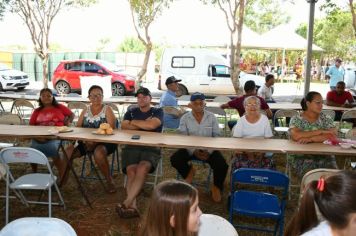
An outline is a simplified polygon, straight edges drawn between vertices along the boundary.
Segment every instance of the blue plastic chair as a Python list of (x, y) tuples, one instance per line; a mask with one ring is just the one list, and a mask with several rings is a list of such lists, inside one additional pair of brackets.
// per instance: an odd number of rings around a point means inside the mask
[[(233, 172), (231, 182), (231, 199), (229, 213), (229, 221), (236, 227), (253, 230), (272, 232), (276, 235), (279, 227), (279, 235), (282, 236), (283, 232), (285, 208), (286, 204), (286, 199), (288, 195), (289, 183), (289, 179), (287, 175), (276, 171), (265, 169), (260, 169), (240, 168)], [(269, 228), (256, 225), (236, 224), (233, 223), (233, 216), (234, 214), (257, 218), (269, 218), (275, 220), (276, 222), (274, 229)], [(266, 190), (267, 189), (260, 186), (273, 187), (273, 190), (280, 189), (282, 190), (281, 197), (268, 192), (259, 191), (258, 189)], [(256, 191), (247, 190), (243, 190), (239, 187), (242, 184), (249, 187), (253, 185), (257, 187)]]

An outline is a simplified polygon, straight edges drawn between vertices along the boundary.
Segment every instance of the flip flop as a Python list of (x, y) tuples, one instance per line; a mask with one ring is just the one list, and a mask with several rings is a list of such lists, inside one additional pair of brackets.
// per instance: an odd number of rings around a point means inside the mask
[(135, 208), (127, 207), (123, 204), (118, 204), (115, 208), (116, 211), (121, 218), (129, 219), (132, 218), (140, 217), (140, 215), (137, 209)]

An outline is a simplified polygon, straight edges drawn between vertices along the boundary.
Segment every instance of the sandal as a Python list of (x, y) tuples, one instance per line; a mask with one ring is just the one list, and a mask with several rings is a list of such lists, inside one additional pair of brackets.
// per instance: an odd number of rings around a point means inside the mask
[(137, 209), (135, 208), (127, 207), (123, 204), (119, 204), (117, 205), (116, 205), (115, 209), (118, 214), (121, 218), (125, 218), (126, 219), (140, 217), (140, 215)]
[(112, 182), (108, 182), (107, 185), (107, 192), (110, 193), (115, 193), (117, 190), (115, 186)]

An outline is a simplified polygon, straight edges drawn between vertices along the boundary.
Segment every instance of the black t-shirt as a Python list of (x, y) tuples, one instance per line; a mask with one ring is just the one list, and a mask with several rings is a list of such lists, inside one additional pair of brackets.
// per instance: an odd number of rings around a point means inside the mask
[[(130, 120), (128, 121), (137, 120), (145, 120), (151, 117), (153, 117), (157, 118), (161, 121), (161, 125), (154, 130), (149, 130), (152, 132), (160, 132), (162, 131), (163, 123), (163, 110), (160, 108), (151, 107), (149, 111), (145, 112), (142, 112), (139, 107), (133, 107), (126, 112), (124, 116), (124, 120)], [(145, 131), (150, 131), (148, 130), (142, 130)]]

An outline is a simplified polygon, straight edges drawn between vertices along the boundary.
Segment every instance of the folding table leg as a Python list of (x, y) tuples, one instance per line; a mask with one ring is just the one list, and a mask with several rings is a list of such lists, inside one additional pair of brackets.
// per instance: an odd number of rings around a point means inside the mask
[[(66, 176), (68, 169), (69, 168), (72, 172), (75, 178), (78, 185), (79, 189), (82, 194), (82, 195), (89, 206), (91, 209), (92, 207), (92, 206), (88, 198), (88, 197), (85, 192), (82, 185), (81, 184), (80, 180), (77, 175), (71, 162), (72, 162), (71, 158), (67, 158), (69, 157), (67, 156), (64, 148), (62, 144), (63, 143), (61, 139), (60, 146), (60, 147), (63, 153), (65, 158), (66, 158), (67, 164), (65, 171), (64, 177), (65, 176)], [(59, 184), (59, 188), (60, 186), (61, 188), (63, 179), (62, 178)]]

